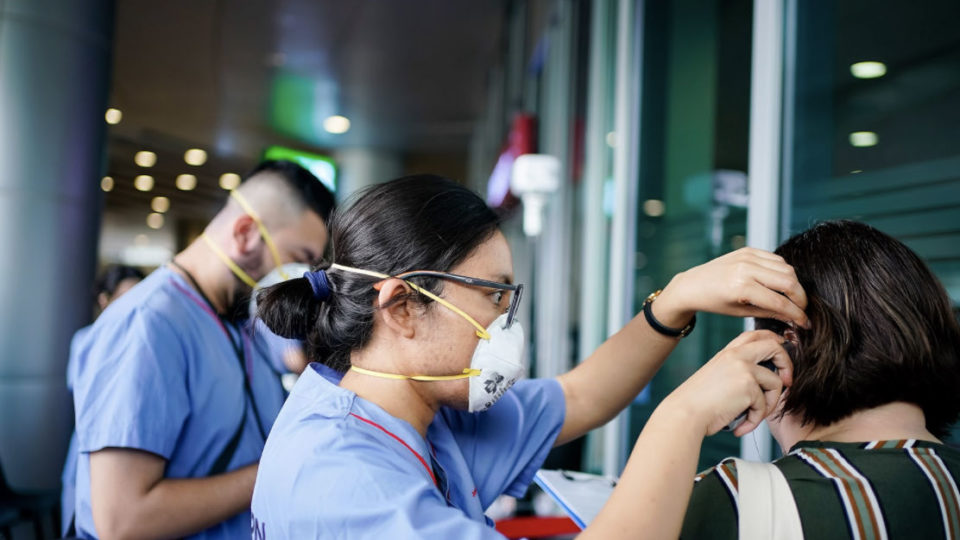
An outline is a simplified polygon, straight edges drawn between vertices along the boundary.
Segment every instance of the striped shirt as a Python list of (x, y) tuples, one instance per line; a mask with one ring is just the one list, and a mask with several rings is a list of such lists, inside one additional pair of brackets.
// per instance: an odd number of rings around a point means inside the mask
[[(805, 538), (870, 540), (874, 539), (937, 538), (960, 540), (960, 497), (957, 480), (960, 476), (960, 451), (945, 445), (910, 439), (861, 443), (802, 442), (793, 447), (788, 455), (775, 462), (788, 481), (796, 502)], [(681, 534), (682, 539), (735, 539), (738, 535), (738, 489), (736, 467), (731, 460), (726, 460), (715, 467), (698, 475)]]

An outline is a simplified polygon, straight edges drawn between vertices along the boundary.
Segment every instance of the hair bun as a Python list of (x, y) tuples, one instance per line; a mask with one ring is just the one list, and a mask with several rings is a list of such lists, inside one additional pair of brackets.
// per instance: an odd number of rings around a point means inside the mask
[(316, 299), (313, 287), (310, 280), (304, 277), (287, 280), (266, 288), (259, 293), (257, 314), (272, 332), (282, 337), (303, 340), (315, 324), (320, 305), (320, 301)]

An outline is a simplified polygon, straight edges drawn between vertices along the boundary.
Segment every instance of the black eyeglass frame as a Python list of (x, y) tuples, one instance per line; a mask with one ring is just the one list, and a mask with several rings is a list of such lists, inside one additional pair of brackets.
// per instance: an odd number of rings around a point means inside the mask
[(514, 322), (522, 295), (523, 288), (523, 284), (510, 284), (492, 281), (461, 275), (437, 271), (409, 271), (392, 277), (405, 280), (416, 277), (430, 277), (449, 280), (473, 286), (510, 291), (512, 292), (511, 302), (507, 312), (507, 320), (504, 328), (510, 328)]

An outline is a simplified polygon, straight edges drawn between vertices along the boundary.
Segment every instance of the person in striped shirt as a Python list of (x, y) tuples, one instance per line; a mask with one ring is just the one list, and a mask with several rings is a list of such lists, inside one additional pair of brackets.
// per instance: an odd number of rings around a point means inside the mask
[[(809, 330), (758, 318), (756, 326), (778, 332), (794, 343), (794, 384), (782, 394), (777, 411), (767, 420), (785, 456), (775, 462), (793, 494), (805, 538), (826, 539), (960, 538), (960, 451), (941, 442), (960, 412), (960, 330), (944, 288), (917, 255), (900, 242), (866, 224), (849, 221), (824, 222), (786, 241), (776, 252), (792, 265), (808, 297)], [(737, 473), (733, 460), (727, 460), (697, 476), (680, 538), (737, 538), (739, 515), (751, 509), (739, 508)]]

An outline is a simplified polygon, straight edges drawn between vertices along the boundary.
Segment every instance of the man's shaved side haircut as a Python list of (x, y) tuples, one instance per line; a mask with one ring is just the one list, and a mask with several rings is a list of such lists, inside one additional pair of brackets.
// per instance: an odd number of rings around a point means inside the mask
[(313, 174), (303, 167), (291, 161), (271, 160), (262, 162), (253, 169), (245, 178), (239, 189), (243, 191), (244, 186), (252, 187), (247, 183), (256, 183), (261, 180), (270, 181), (276, 181), (288, 189), (290, 202), (296, 210), (309, 209), (318, 215), (327, 224), (335, 207), (335, 200), (333, 195)]

